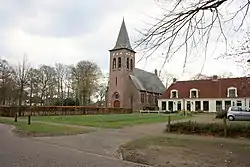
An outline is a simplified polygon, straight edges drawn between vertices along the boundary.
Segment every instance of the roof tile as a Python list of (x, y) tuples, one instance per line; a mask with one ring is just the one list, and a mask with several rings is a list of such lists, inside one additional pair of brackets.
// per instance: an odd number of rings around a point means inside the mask
[(223, 78), (213, 81), (212, 79), (202, 80), (179, 81), (178, 81), (172, 84), (171, 85), (163, 94), (160, 98), (163, 99), (169, 99), (171, 90), (175, 89), (178, 90), (178, 97), (181, 98), (189, 98), (189, 90), (193, 88), (198, 89), (199, 92), (198, 95), (199, 98), (226, 98), (227, 96), (227, 89), (230, 87), (236, 87), (237, 89), (237, 93), (238, 97), (250, 97), (250, 77), (241, 77), (237, 78)]
[(141, 69), (135, 68), (132, 75), (130, 77), (138, 90), (150, 92), (162, 94), (164, 92), (165, 88), (163, 84), (159, 78), (158, 76), (153, 73), (148, 72)]

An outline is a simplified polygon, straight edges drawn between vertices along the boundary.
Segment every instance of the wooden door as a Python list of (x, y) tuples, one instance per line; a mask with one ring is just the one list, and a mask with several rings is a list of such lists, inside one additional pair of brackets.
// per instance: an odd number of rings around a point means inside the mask
[(115, 100), (114, 103), (114, 108), (120, 108), (120, 101), (119, 100)]

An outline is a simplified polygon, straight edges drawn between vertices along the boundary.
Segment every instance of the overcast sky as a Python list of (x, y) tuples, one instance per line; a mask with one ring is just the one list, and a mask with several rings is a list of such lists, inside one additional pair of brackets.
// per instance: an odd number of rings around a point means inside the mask
[[(157, 16), (162, 12), (154, 0), (128, 0), (124, 1), (120, 0), (44, 0), (0, 0), (0, 53), (1, 57), (6, 59), (13, 63), (19, 62), (26, 53), (30, 62), (35, 66), (42, 64), (52, 65), (57, 62), (68, 64), (74, 64), (81, 60), (89, 60), (94, 61), (100, 66), (103, 71), (107, 71), (108, 67), (109, 52), (108, 50), (114, 47), (123, 17), (124, 17), (132, 44), (138, 37), (137, 29), (144, 28), (149, 16)], [(165, 71), (172, 73), (180, 79), (186, 78), (200, 71), (203, 63), (204, 57), (195, 56), (187, 65), (186, 73), (182, 74), (183, 57), (184, 53), (179, 52), (173, 60), (164, 66)], [(213, 59), (218, 56), (223, 52), (220, 47), (210, 49), (203, 73), (211, 75), (214, 74), (220, 74), (224, 72), (231, 72), (236, 75), (240, 75), (240, 70), (235, 67), (233, 63)], [(143, 60), (135, 66), (152, 72), (155, 68), (160, 68), (162, 64), (162, 59), (157, 52), (152, 58), (147, 61)], [(140, 56), (140, 53), (138, 53), (137, 60)]]

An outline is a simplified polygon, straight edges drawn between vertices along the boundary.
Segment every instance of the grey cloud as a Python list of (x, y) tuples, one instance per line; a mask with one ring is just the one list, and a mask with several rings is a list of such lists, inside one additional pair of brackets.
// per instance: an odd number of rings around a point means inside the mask
[(91, 31), (93, 32), (99, 28), (105, 20), (106, 16), (112, 13), (110, 12), (121, 11), (124, 9), (124, 5), (116, 0), (112, 0), (108, 1), (97, 0), (85, 1), (79, 0), (75, 0), (77, 1), (72, 1), (72, 3), (68, 5), (62, 4), (60, 2), (51, 4), (35, 3), (33, 5), (33, 10), (36, 9), (40, 13), (48, 13), (48, 25), (23, 25), (23, 29), (31, 34), (35, 34), (45, 36), (62, 37), (71, 36), (75, 36), (85, 34)]
[(23, 17), (27, 17), (29, 14), (33, 9), (32, 7), (31, 9), (32, 4), (33, 4), (31, 0), (24, 0), (20, 1), (16, 0), (10, 0), (6, 1), (4, 0), (0, 0), (0, 20), (1, 24), (0, 25), (0, 29), (3, 29), (8, 28), (12, 26), (16, 26), (19, 24)]

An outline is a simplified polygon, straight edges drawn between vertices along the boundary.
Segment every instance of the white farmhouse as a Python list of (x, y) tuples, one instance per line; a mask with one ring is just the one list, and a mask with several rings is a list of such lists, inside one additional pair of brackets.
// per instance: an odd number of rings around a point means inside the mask
[(158, 100), (158, 106), (161, 111), (167, 110), (172, 111), (186, 110), (187, 111), (201, 111), (214, 112), (223, 110), (227, 110), (231, 106), (245, 106), (250, 107), (250, 77), (230, 78), (219, 78), (216, 76), (214, 76), (210, 79), (198, 80), (180, 81), (176, 81), (174, 78), (174, 81)]

